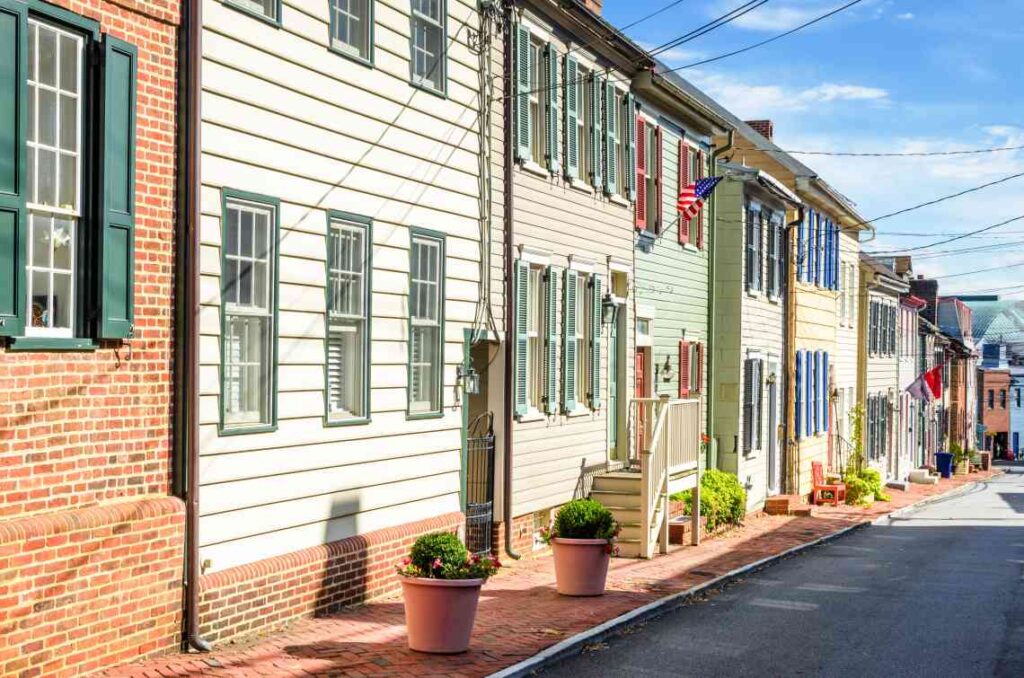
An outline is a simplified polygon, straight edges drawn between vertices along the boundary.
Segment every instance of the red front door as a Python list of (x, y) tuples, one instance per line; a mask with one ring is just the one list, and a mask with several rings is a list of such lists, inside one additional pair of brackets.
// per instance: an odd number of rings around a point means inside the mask
[[(647, 397), (645, 352), (643, 348), (637, 348), (635, 356), (635, 393), (637, 398), (642, 398)], [(636, 452), (638, 453), (646, 448), (646, 412), (644, 406), (641, 405), (636, 408)]]

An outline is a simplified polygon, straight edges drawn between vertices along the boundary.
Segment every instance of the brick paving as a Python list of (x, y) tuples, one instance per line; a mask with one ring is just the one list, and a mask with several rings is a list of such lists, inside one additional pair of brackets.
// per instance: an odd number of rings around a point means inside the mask
[(215, 676), (237, 678), (256, 676), (459, 677), (485, 676), (531, 656), (549, 646), (642, 605), (709, 580), (747, 564), (879, 516), (999, 473), (994, 471), (955, 477), (933, 486), (912, 485), (906, 492), (891, 489), (892, 500), (868, 507), (815, 507), (812, 517), (753, 515), (740, 527), (705, 540), (699, 547), (675, 546), (670, 554), (650, 560), (613, 559), (605, 597), (578, 600), (555, 594), (552, 560), (546, 557), (509, 564), (483, 588), (471, 650), (463, 655), (437, 656), (414, 653), (405, 646), (403, 606), (400, 597), (384, 599), (326, 617), (303, 620), (273, 635), (219, 647), (211, 654), (183, 654), (164, 656), (100, 673), (106, 678), (164, 678), (174, 676)]

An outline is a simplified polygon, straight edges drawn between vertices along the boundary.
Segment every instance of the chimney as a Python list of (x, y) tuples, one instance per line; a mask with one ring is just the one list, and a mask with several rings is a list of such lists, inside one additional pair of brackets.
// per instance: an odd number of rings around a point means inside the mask
[(746, 122), (746, 124), (750, 125), (754, 130), (770, 141), (773, 141), (773, 124), (771, 120), (751, 120)]
[(584, 0), (584, 4), (587, 9), (598, 15), (601, 15), (602, 9), (603, 0)]
[(934, 279), (926, 279), (920, 276), (918, 278), (911, 281), (911, 293), (916, 296), (926, 301), (927, 305), (921, 314), (924, 318), (933, 324), (937, 324), (937, 313), (938, 281)]

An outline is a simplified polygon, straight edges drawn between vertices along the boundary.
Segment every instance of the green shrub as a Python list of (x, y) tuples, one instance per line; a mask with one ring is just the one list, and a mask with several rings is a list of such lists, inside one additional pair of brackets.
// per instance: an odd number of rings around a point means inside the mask
[[(745, 515), (746, 501), (746, 492), (734, 474), (710, 468), (702, 475), (700, 498), (700, 514), (706, 518), (706, 528), (709, 532), (715, 530), (719, 525), (726, 524), (739, 525)], [(688, 515), (691, 511), (692, 499), (692, 491), (689, 490), (672, 495), (671, 500), (684, 502), (684, 510)]]
[(846, 494), (846, 503), (850, 505), (869, 505), (868, 497), (873, 493), (870, 484), (858, 474), (847, 475), (845, 480)]
[(877, 470), (868, 468), (861, 471), (859, 475), (860, 479), (866, 482), (875, 499), (879, 501), (890, 501), (891, 497), (884, 491), (881, 475)]
[(489, 556), (471, 556), (461, 540), (454, 533), (440, 532), (423, 535), (416, 540), (408, 556), (396, 568), (398, 573), (403, 576), (452, 580), (459, 579), (485, 579), (494, 574), (501, 565), (497, 559)]
[(613, 539), (619, 530), (610, 510), (597, 501), (589, 499), (578, 499), (569, 502), (561, 507), (556, 514), (552, 530), (549, 537), (558, 537), (576, 539)]

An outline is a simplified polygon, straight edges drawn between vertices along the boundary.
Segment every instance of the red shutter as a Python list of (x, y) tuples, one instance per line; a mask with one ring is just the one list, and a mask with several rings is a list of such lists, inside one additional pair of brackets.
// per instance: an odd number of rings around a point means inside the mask
[(655, 177), (656, 191), (656, 227), (656, 232), (660, 234), (664, 230), (665, 224), (663, 216), (663, 165), (662, 158), (663, 154), (661, 128), (657, 127), (654, 134), (656, 173)]
[[(678, 159), (679, 169), (678, 173), (679, 181), (678, 191), (681, 192), (689, 183), (690, 157), (690, 150), (688, 146), (682, 138), (679, 142), (679, 148)], [(681, 244), (686, 244), (690, 242), (690, 221), (682, 219), (681, 216), (678, 220), (679, 225), (678, 232), (678, 239)]]
[(698, 393), (702, 392), (704, 365), (704, 343), (700, 342), (695, 345), (696, 377), (696, 383), (693, 388), (694, 391)]
[(684, 398), (689, 396), (690, 388), (690, 343), (682, 339), (679, 343), (679, 396)]
[(645, 120), (638, 116), (636, 122), (636, 166), (635, 171), (636, 177), (635, 224), (636, 230), (645, 230), (647, 225), (646, 202), (647, 193), (646, 186), (646, 176), (647, 162), (646, 153), (647, 149), (646, 142), (646, 129)]
[[(696, 218), (696, 245), (699, 249), (703, 249), (704, 241), (704, 209), (702, 205)], [(696, 177), (698, 180), (705, 177), (705, 158), (703, 150), (697, 150), (697, 166)]]

